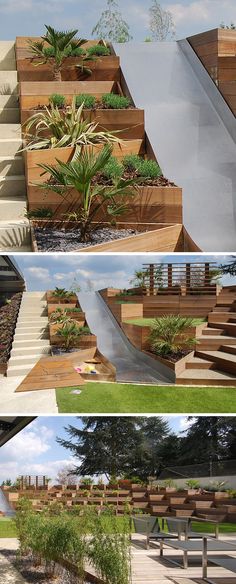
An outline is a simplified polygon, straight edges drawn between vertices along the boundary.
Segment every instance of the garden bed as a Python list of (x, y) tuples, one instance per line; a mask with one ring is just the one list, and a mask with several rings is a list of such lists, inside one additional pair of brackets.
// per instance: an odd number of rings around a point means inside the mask
[(20, 92), (20, 110), (27, 110), (36, 108), (40, 105), (47, 105), (49, 101), (49, 97), (53, 94), (57, 94), (64, 95), (66, 99), (66, 103), (70, 104), (74, 95), (89, 93), (99, 99), (106, 93), (119, 93), (120, 91), (119, 85), (114, 81), (52, 81), (38, 82), (24, 81), (19, 84)]
[[(80, 71), (77, 67), (81, 62), (80, 57), (67, 57), (64, 62), (62, 68), (62, 81), (77, 81), (81, 79), (85, 79), (88, 81), (120, 81), (120, 57), (113, 55), (109, 55), (105, 56), (99, 56), (96, 61), (90, 61), (86, 62), (86, 66), (92, 71), (90, 75), (81, 75)], [(31, 60), (31, 57), (24, 57), (26, 58), (17, 59), (17, 66), (18, 78), (20, 82), (38, 82), (36, 81), (50, 82), (54, 81), (53, 73), (50, 67), (46, 64), (36, 67)]]
[(19, 292), (13, 295), (8, 303), (0, 308), (0, 323), (1, 327), (0, 338), (0, 373), (5, 374), (7, 369), (7, 363), (9, 359), (17, 319), (22, 297), (22, 293)]
[[(78, 251), (85, 252), (96, 251), (100, 252), (107, 251), (195, 251), (199, 248), (190, 246), (185, 231), (181, 225), (175, 225), (148, 223), (138, 223), (128, 224), (119, 222), (113, 230), (114, 239), (110, 239), (104, 243), (96, 243), (92, 242), (86, 247), (80, 244), (77, 231), (79, 226), (74, 222), (67, 222), (62, 225), (61, 221), (31, 220), (32, 247), (35, 252), (44, 250), (45, 252), (54, 251)], [(73, 241), (72, 248), (74, 249), (69, 249), (68, 240), (71, 236), (71, 232)], [(42, 234), (42, 243), (38, 244), (38, 239), (39, 229)], [(107, 225), (108, 233), (110, 234), (111, 226)], [(131, 234), (127, 235), (127, 229), (131, 230)], [(58, 237), (61, 233), (62, 238), (61, 243)], [(121, 231), (123, 236), (119, 238)], [(96, 228), (101, 226), (95, 224)]]

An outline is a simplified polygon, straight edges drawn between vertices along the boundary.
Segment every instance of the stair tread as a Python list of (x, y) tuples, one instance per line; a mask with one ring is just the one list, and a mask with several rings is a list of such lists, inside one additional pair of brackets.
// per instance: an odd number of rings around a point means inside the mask
[(236, 362), (236, 354), (232, 354), (222, 351), (205, 350), (204, 353), (205, 354), (206, 354), (213, 357), (218, 357), (226, 360), (230, 362)]
[(225, 339), (228, 340), (235, 340), (235, 344), (236, 342), (236, 338), (233, 336), (227, 335), (221, 335), (220, 337), (216, 335), (202, 335), (197, 337), (197, 339), (201, 341), (204, 340), (208, 341), (212, 339), (214, 339), (218, 341), (220, 340), (220, 341)]
[(19, 175), (12, 175), (0, 176), (0, 182), (20, 181), (25, 181), (25, 175), (23, 174)]
[(181, 373), (178, 378), (178, 380), (181, 379), (206, 379), (219, 380), (231, 379), (235, 381), (235, 375), (228, 373), (222, 372), (215, 369), (216, 370), (211, 370), (203, 369), (205, 370), (197, 369), (187, 369)]
[[(197, 357), (193, 356), (190, 360), (189, 359), (187, 363), (188, 365), (192, 363), (206, 364), (207, 363), (212, 364), (212, 361), (209, 360), (209, 361), (203, 358)], [(204, 352), (204, 353), (208, 351), (207, 350), (205, 351)]]

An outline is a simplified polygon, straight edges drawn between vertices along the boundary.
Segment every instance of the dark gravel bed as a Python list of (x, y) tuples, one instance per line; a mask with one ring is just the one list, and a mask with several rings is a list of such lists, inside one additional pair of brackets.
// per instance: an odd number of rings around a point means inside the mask
[[(57, 565), (54, 577), (50, 577), (45, 574), (44, 565), (34, 566), (32, 560), (31, 556), (21, 557), (18, 556), (16, 550), (1, 550), (1, 554), (5, 556), (18, 571), (28, 584), (78, 584), (78, 578), (71, 574), (65, 569)], [(88, 581), (83, 584), (89, 584)]]
[(117, 239), (121, 239), (138, 233), (138, 231), (131, 229), (123, 229), (101, 228), (92, 233), (89, 242), (83, 243), (80, 242), (80, 233), (79, 229), (75, 230), (55, 229), (48, 227), (34, 227), (35, 236), (38, 248), (39, 251), (48, 252), (56, 251), (65, 252), (75, 251), (79, 248), (89, 247), (91, 245), (106, 243)]

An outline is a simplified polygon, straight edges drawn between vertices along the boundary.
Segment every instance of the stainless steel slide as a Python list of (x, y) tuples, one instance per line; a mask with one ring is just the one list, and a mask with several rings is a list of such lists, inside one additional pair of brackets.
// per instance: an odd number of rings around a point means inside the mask
[(236, 120), (214, 83), (187, 41), (187, 40), (176, 42), (114, 44), (114, 49), (121, 59), (121, 67), (127, 86), (136, 106), (145, 109), (146, 132), (156, 156), (165, 175), (183, 188), (184, 225), (195, 243), (204, 251), (234, 251), (236, 246)]
[(9, 517), (15, 515), (15, 512), (11, 507), (6, 498), (4, 493), (0, 487), (0, 511), (4, 513), (4, 515)]
[(90, 293), (79, 293), (79, 299), (81, 306), (86, 313), (86, 318), (89, 326), (92, 332), (97, 335), (97, 339), (98, 349), (113, 363), (117, 370), (117, 381), (136, 382), (147, 383), (161, 385), (170, 381), (160, 372), (145, 362), (145, 358), (142, 360), (142, 352), (137, 357), (137, 352), (130, 350), (123, 337), (122, 332), (117, 325), (112, 319), (107, 308), (98, 293), (92, 292)]

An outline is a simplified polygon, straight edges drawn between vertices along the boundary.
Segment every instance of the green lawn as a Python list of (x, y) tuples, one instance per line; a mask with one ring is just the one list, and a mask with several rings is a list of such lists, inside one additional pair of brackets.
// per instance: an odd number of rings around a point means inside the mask
[(58, 407), (60, 413), (236, 413), (236, 388), (192, 387), (170, 386), (158, 386), (129, 384), (109, 383), (89, 382), (80, 388), (82, 394), (78, 395), (70, 393), (77, 388), (61, 388), (56, 390), (56, 395)]
[(1, 517), (0, 520), (0, 538), (12, 538), (17, 537), (16, 527), (14, 522), (12, 519), (4, 517)]
[[(128, 324), (134, 324), (140, 326), (151, 326), (151, 325), (155, 319), (153, 318), (135, 318), (131, 319), (126, 319), (124, 322)], [(193, 320), (193, 326), (197, 326), (207, 321), (206, 320), (205, 318), (196, 318), (194, 319)]]

